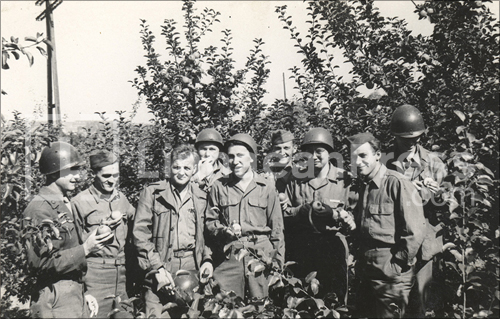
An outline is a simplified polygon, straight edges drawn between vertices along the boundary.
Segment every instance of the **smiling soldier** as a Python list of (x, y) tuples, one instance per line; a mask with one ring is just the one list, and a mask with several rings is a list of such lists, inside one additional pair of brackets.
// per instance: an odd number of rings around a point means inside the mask
[(174, 275), (181, 270), (199, 272), (201, 282), (206, 283), (213, 272), (210, 252), (205, 246), (203, 230), (207, 194), (193, 183), (189, 182), (197, 170), (198, 154), (193, 146), (184, 144), (174, 148), (170, 156), (170, 178), (165, 180), (153, 183), (143, 189), (140, 196), (133, 229), (134, 241), (139, 257), (139, 266), (153, 276), (146, 281), (147, 290), (145, 294), (146, 314), (148, 318), (155, 316), (159, 318), (167, 314), (162, 311), (165, 304), (173, 301), (168, 294), (174, 286)]
[(380, 162), (381, 157), (380, 142), (370, 133), (361, 133), (347, 138), (351, 144), (352, 164), (356, 166), (358, 176), (363, 184), (355, 210), (355, 219), (358, 226), (358, 238), (359, 242), (358, 259), (356, 273), (360, 275), (361, 285), (357, 293), (357, 309), (359, 317), (372, 316), (379, 318), (391, 318), (395, 316), (393, 304), (399, 309), (400, 315), (404, 315), (413, 281), (414, 269), (417, 253), (423, 241), (426, 227), (421, 198), (412, 183), (397, 172), (389, 169)]
[[(236, 134), (225, 143), (232, 174), (216, 181), (211, 189), (206, 214), (206, 224), (207, 236), (211, 237), (211, 243), (218, 243), (213, 247), (215, 268), (214, 277), (219, 283), (221, 288), (228, 291), (233, 291), (242, 298), (262, 298), (268, 296), (268, 285), (269, 271), (251, 272), (248, 266), (253, 257), (248, 256), (238, 259), (236, 253), (239, 248), (245, 247), (259, 250), (267, 261), (283, 264), (284, 251), (283, 219), (278, 199), (278, 195), (274, 188), (274, 182), (263, 176), (256, 173), (253, 168), (256, 163), (257, 144), (249, 134)], [(229, 248), (226, 255), (225, 246)]]
[[(39, 163), (40, 171), (46, 178), (46, 183), (29, 204), (24, 212), (23, 227), (31, 232), (31, 236), (26, 236), (24, 244), (26, 248), (28, 267), (36, 279), (31, 298), (31, 318), (88, 318), (90, 314), (85, 299), (91, 304), (95, 306), (95, 299), (89, 295), (84, 296), (83, 276), (87, 270), (87, 264), (86, 257), (102, 249), (105, 242), (111, 238), (112, 234), (104, 234), (96, 235), (96, 230), (92, 231), (81, 244), (79, 234), (75, 225), (68, 194), (75, 189), (77, 183), (80, 179), (80, 166), (83, 164), (77, 151), (72, 145), (64, 142), (55, 142), (43, 149)], [(96, 309), (92, 306), (92, 315)]]
[(119, 171), (118, 158), (111, 152), (104, 150), (99, 150), (90, 155), (90, 167), (94, 175), (93, 184), (87, 189), (78, 194), (72, 201), (73, 212), (77, 223), (83, 231), (82, 237), (86, 238), (91, 232), (98, 228), (110, 231), (114, 234), (114, 238), (100, 251), (87, 256), (88, 271), (84, 281), (89, 292), (96, 298), (99, 305), (98, 318), (106, 318), (108, 313), (119, 305), (114, 304), (114, 298), (105, 298), (110, 295), (120, 296), (123, 300), (127, 297), (126, 288), (125, 249), (130, 227), (134, 216), (135, 210), (122, 192), (118, 191)]

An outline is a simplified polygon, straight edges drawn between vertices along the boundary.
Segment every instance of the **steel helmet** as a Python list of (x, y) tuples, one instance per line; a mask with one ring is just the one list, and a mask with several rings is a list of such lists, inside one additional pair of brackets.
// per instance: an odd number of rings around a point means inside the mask
[(208, 128), (203, 130), (197, 135), (195, 143), (195, 147), (198, 148), (200, 143), (203, 142), (209, 142), (217, 144), (219, 148), (219, 150), (222, 150), (224, 143), (221, 135), (218, 131), (213, 128)]
[(180, 304), (185, 303), (189, 305), (193, 300), (194, 293), (196, 292), (199, 285), (198, 272), (194, 270), (186, 271), (188, 270), (180, 270), (176, 272), (174, 279), (175, 291), (175, 298), (177, 303)]
[(257, 145), (253, 138), (249, 135), (245, 133), (240, 133), (233, 136), (226, 142), (225, 147), (225, 148), (227, 152), (228, 145), (233, 142), (236, 142), (236, 144), (242, 144), (248, 148), (250, 152), (252, 152), (256, 157), (257, 155)]
[(79, 154), (75, 147), (70, 144), (63, 142), (55, 142), (50, 144), (50, 146), (44, 148), (41, 155), (39, 162), (40, 172), (45, 175), (51, 174), (56, 172), (76, 166), (84, 165)]
[(404, 138), (411, 138), (420, 136), (426, 130), (422, 115), (418, 109), (411, 105), (405, 104), (396, 108), (392, 116), (391, 123), (391, 131), (393, 135), (400, 136)]
[(332, 152), (334, 148), (333, 145), (333, 139), (329, 131), (323, 128), (319, 127), (317, 128), (313, 128), (308, 131), (305, 135), (302, 142), (301, 147), (303, 150), (306, 145), (317, 144), (322, 144), (328, 146), (328, 147)]

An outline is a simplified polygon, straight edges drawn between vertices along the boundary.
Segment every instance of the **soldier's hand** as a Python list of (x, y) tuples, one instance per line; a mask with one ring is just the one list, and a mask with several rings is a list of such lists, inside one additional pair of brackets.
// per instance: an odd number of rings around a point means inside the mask
[(425, 186), (433, 193), (436, 193), (439, 189), (439, 184), (431, 178), (429, 177), (428, 177), (424, 179), (423, 184)]
[(343, 209), (340, 209), (338, 212), (340, 218), (350, 231), (356, 229), (356, 225), (354, 219), (354, 217), (348, 212)]
[(105, 244), (105, 242), (113, 237), (115, 235), (111, 232), (107, 233), (105, 233), (98, 235), (96, 234), (97, 230), (97, 228), (90, 233), (88, 237), (83, 244), (84, 251), (86, 256), (91, 253), (94, 252), (98, 251), (104, 248)]
[(157, 287), (157, 291), (164, 287), (168, 287), (172, 285), (173, 285), (174, 281), (171, 275), (165, 268), (162, 267), (158, 269), (158, 273), (155, 274), (155, 277), (158, 283)]
[(106, 225), (112, 229), (114, 229), (120, 225), (122, 222), (123, 216), (120, 212), (119, 217), (117, 213), (115, 216), (112, 215), (112, 217), (115, 217), (114, 219), (112, 218), (111, 217), (102, 221), (101, 224)]
[(200, 283), (204, 284), (208, 282), (211, 277), (213, 276), (213, 266), (211, 262), (205, 262), (201, 265), (200, 269), (199, 274), (200, 272)]
[(422, 182), (417, 180), (413, 180), (412, 183), (419, 192), (422, 188), (424, 186)]
[(86, 295), (85, 296), (85, 300), (87, 304), (90, 311), (90, 316), (91, 318), (96, 317), (99, 310), (99, 306), (97, 301), (95, 297), (89, 294), (88, 294)]
[(211, 174), (213, 173), (214, 168), (213, 166), (214, 162), (212, 158), (204, 158), (199, 161), (198, 166), (198, 172), (197, 174), (200, 181)]
[(223, 230), (223, 232), (226, 238), (227, 239), (225, 240), (229, 242), (237, 239), (237, 235), (236, 234), (232, 228), (233, 227), (228, 227), (226, 226)]
[(289, 200), (286, 194), (284, 193), (279, 193), (279, 200), (282, 211), (285, 212), (288, 210), (289, 206)]

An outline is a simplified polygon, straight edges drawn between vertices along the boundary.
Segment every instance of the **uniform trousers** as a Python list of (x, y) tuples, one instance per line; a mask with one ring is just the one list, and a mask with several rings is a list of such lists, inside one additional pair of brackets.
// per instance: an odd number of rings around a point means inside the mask
[(262, 251), (265, 254), (270, 254), (273, 248), (268, 236), (261, 235), (255, 236), (245, 236), (240, 238), (240, 242), (235, 242), (232, 247), (230, 252), (226, 259), (219, 263), (214, 270), (214, 278), (219, 284), (221, 289), (228, 291), (234, 291), (234, 293), (242, 298), (263, 298), (268, 296), (269, 273), (266, 271), (254, 273), (247, 266), (250, 261), (255, 258), (249, 255), (245, 256), (240, 262), (236, 258), (238, 249), (244, 246)]
[(339, 303), (345, 305), (347, 302), (348, 280), (348, 273), (347, 262), (349, 254), (348, 250), (348, 246), (344, 236), (339, 233), (326, 233), (316, 234), (311, 232), (304, 234), (297, 232), (294, 237), (290, 235), (286, 238), (290, 240), (286, 244), (287, 261), (294, 261), (298, 264), (293, 264), (290, 268), (293, 272), (295, 277), (300, 278), (305, 278), (311, 271), (317, 271), (316, 277), (320, 283), (320, 287), (318, 297), (323, 297), (329, 293), (335, 293), (338, 299)]
[(119, 261), (115, 262), (115, 259), (107, 258), (90, 257), (87, 260), (88, 269), (85, 278), (85, 284), (87, 289), (87, 293), (95, 297), (98, 303), (99, 307), (97, 318), (108, 318), (108, 313), (112, 311), (115, 307), (121, 309), (115, 301), (115, 298), (109, 298), (109, 296), (120, 296), (121, 300), (124, 300), (128, 298), (126, 290), (126, 269), (124, 263)]
[(358, 267), (355, 271), (360, 275), (361, 281), (360, 288), (358, 286), (356, 307), (357, 317), (382, 318), (403, 317), (408, 304), (409, 294), (413, 284), (414, 270), (413, 266), (404, 273), (399, 265), (392, 262), (393, 255), (390, 248), (385, 248), (362, 249)]
[[(174, 309), (162, 313), (162, 309), (165, 304), (169, 302), (174, 302), (174, 299), (165, 298), (161, 294), (163, 292), (157, 292), (155, 287), (148, 287), (145, 293), (146, 317), (149, 318), (153, 315), (157, 318), (163, 318), (176, 317), (175, 311), (179, 309)], [(171, 272), (172, 278), (175, 278), (175, 273), (180, 270), (196, 270), (197, 268), (193, 253), (188, 256), (178, 257), (173, 256), (170, 262), (169, 261)], [(154, 286), (156, 285), (156, 280), (153, 280)], [(168, 313), (173, 312), (175, 313)]]
[(71, 280), (60, 280), (39, 290), (32, 298), (30, 309), (32, 318), (89, 318), (90, 315), (89, 310), (84, 297), (84, 284)]

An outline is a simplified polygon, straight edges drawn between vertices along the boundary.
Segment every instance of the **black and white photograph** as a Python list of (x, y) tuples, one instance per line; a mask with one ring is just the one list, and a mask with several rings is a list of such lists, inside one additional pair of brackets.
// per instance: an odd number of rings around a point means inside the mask
[(2, 66), (1, 70), (0, 293), (0, 318), (500, 318), (500, 183), (499, 140), (500, 1), (383, 0), (287, 1), (129, 0), (1, 0)]

